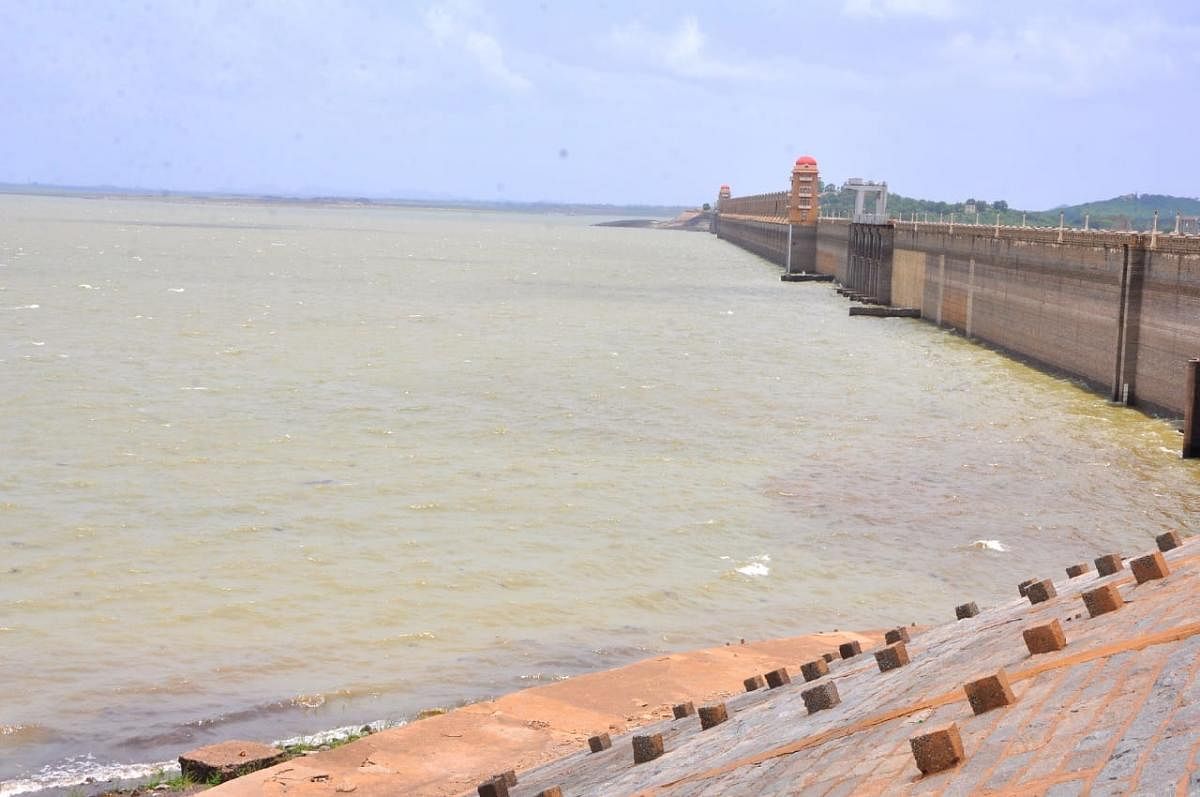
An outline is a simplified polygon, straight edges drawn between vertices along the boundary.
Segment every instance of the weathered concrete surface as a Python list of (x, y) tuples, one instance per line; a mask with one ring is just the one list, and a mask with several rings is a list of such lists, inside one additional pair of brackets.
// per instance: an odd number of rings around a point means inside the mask
[[(627, 732), (672, 717), (674, 705), (690, 700), (699, 705), (719, 701), (743, 691), (742, 678), (813, 659), (851, 639), (868, 646), (882, 641), (882, 632), (870, 635), (834, 632), (666, 655), (610, 671), (590, 674), (526, 690), (372, 735), (348, 745), (284, 763), (225, 784), (205, 793), (217, 797), (336, 795), (351, 792), (358, 797), (404, 794), (437, 797), (475, 791), (476, 786), (496, 773), (516, 768), (521, 783), (511, 793), (529, 796), (556, 784), (546, 783), (530, 789), (523, 771), (571, 753), (589, 754), (588, 738), (601, 733), (612, 733), (614, 748), (595, 755), (605, 758), (619, 745), (632, 766), (632, 744)], [(686, 717), (699, 728), (698, 716)]]
[[(629, 737), (614, 737), (612, 749), (596, 755), (579, 753), (520, 775), (519, 797), (559, 784), (567, 795), (657, 795), (910, 794), (1200, 794), (1200, 642), (1200, 544), (1190, 541), (1166, 554), (1171, 570), (1166, 578), (1137, 584), (1128, 568), (1106, 577), (1091, 573), (1057, 583), (1057, 595), (1035, 605), (1022, 598), (914, 636), (908, 646), (912, 664), (880, 674), (869, 655), (832, 663), (830, 676), (841, 695), (841, 704), (809, 716), (800, 695), (811, 684), (795, 683), (776, 689), (738, 695), (727, 700), (730, 720), (702, 733), (694, 717), (658, 723), (641, 731), (662, 734), (665, 752), (659, 759), (634, 767)], [(961, 729), (964, 762), (944, 772), (921, 776), (908, 739), (953, 722)], [(975, 716), (965, 695), (964, 684), (1003, 670), (1017, 702)], [(1022, 640), (1023, 629), (1059, 620), (1067, 638), (1067, 648), (1031, 657)], [(1080, 594), (1105, 584), (1116, 585), (1125, 602), (1123, 609), (1089, 618)]]
[(181, 755), (179, 759), (182, 774), (194, 781), (207, 783), (215, 778), (222, 781), (237, 777), (272, 766), (280, 762), (285, 752), (275, 747), (252, 741), (232, 740), (202, 747)]

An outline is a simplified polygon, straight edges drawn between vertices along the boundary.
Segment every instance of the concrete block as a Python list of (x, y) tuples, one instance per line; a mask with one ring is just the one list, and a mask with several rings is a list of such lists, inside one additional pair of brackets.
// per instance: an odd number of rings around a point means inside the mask
[(1106, 555), (1096, 558), (1094, 561), (1098, 575), (1103, 576), (1111, 575), (1123, 569), (1124, 565), (1120, 555), (1115, 553)]
[(662, 734), (650, 734), (648, 735), (635, 735), (632, 740), (635, 764), (645, 763), (661, 756), (664, 751)]
[(1023, 636), (1029, 652), (1033, 655), (1061, 650), (1066, 647), (1065, 636), (1060, 621), (1056, 619), (1048, 623), (1023, 630)]
[(284, 760), (284, 751), (272, 746), (252, 741), (232, 740), (199, 748), (181, 755), (178, 759), (182, 774), (194, 781), (203, 783), (215, 781), (222, 782), (261, 769), (272, 766)]
[(728, 719), (727, 709), (725, 703), (719, 703), (707, 706), (703, 706), (698, 710), (702, 730), (706, 730), (722, 723)]
[(839, 644), (839, 653), (842, 659), (849, 659), (861, 653), (861, 643), (856, 641)]
[(801, 669), (802, 674), (805, 681), (812, 681), (824, 676), (829, 672), (828, 662), (823, 658), (822, 658), (802, 664)]
[(780, 668), (765, 674), (765, 679), (769, 688), (774, 689), (784, 685), (789, 684), (791, 680), (786, 668)]
[(965, 759), (960, 732), (955, 722), (935, 729), (927, 733), (910, 738), (910, 744), (917, 767), (924, 776), (952, 768)]
[(827, 652), (822, 655), (823, 660), (828, 663), (833, 661), (838, 655), (832, 652)]
[(1123, 606), (1124, 602), (1116, 584), (1108, 584), (1085, 592), (1081, 596), (1091, 618), (1102, 614), (1115, 611)]
[(744, 680), (745, 691), (749, 692), (764, 688), (767, 686), (762, 675), (756, 675)]
[(809, 714), (834, 707), (841, 701), (834, 681), (828, 681), (804, 691), (801, 695)]
[(611, 748), (611, 739), (609, 733), (604, 733), (590, 737), (588, 741), (589, 747), (592, 753), (597, 753), (607, 749)]
[(478, 785), (477, 790), (479, 797), (510, 797), (510, 792), (508, 786), (503, 777), (495, 777)]
[(885, 672), (908, 664), (910, 660), (904, 642), (897, 642), (881, 649), (875, 653), (875, 658), (880, 671)]
[(563, 797), (562, 787), (558, 786), (552, 786), (538, 792), (534, 797)]
[(1016, 702), (1008, 679), (1004, 670), (1000, 670), (996, 673), (968, 683), (963, 687), (974, 713), (978, 715), (994, 709), (1010, 705)]
[(1025, 597), (1028, 587), (1037, 582), (1039, 580), (1035, 578), (1036, 579), (1028, 579), (1018, 584), (1018, 589), (1021, 597)]
[(1052, 580), (1046, 579), (1034, 582), (1034, 583), (1027, 586), (1025, 594), (1031, 604), (1037, 604), (1048, 600), (1053, 597), (1058, 596)]
[(1131, 560), (1130, 567), (1139, 585), (1150, 580), (1165, 578), (1170, 572), (1165, 559), (1160, 551), (1156, 551), (1150, 554)]
[(1091, 570), (1091, 563), (1083, 562), (1066, 568), (1066, 573), (1069, 578), (1075, 578), (1083, 575), (1087, 573)]
[(886, 632), (885, 637), (886, 644), (893, 644), (899, 642), (906, 642), (910, 641), (909, 634), (907, 628), (901, 626)]
[(1156, 536), (1156, 543), (1159, 550), (1165, 552), (1181, 546), (1182, 540), (1180, 533), (1176, 531), (1170, 531)]
[(971, 618), (979, 614), (979, 610), (975, 602), (969, 602), (956, 607), (955, 612), (958, 620)]
[(681, 719), (685, 717), (694, 715), (696, 713), (693, 701), (689, 701), (673, 706), (673, 714), (675, 719)]

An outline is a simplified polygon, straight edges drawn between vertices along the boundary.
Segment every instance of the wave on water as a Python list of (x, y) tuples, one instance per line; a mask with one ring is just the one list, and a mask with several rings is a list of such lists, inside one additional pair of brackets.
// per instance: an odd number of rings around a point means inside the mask
[[(138, 764), (101, 763), (90, 754), (70, 758), (43, 768), (34, 776), (0, 782), (0, 797), (12, 797), (54, 789), (69, 789), (85, 786), (107, 789), (116, 784), (142, 781), (158, 775), (173, 775), (179, 772), (178, 760)], [(406, 725), (407, 721), (378, 720), (373, 722), (339, 727), (311, 734), (296, 736), (274, 741), (274, 746), (281, 748), (296, 746), (317, 747), (341, 741), (350, 737)]]
[(990, 540), (980, 539), (972, 542), (964, 547), (982, 550), (1001, 552), (1006, 552), (1009, 550), (1000, 540)]
[(117, 781), (129, 781), (149, 778), (159, 773), (172, 774), (179, 770), (178, 761), (172, 761), (144, 764), (101, 764), (91, 754), (75, 757), (51, 766), (44, 767), (36, 776), (0, 782), (0, 797), (13, 797), (17, 795), (34, 793), (50, 789), (65, 789), (88, 784), (102, 784)]
[(767, 577), (770, 573), (770, 568), (768, 564), (771, 560), (770, 554), (763, 554), (763, 555), (752, 557), (750, 562), (740, 567), (736, 568), (736, 572), (748, 576)]
[(299, 745), (310, 746), (318, 746), (340, 741), (354, 735), (360, 735), (366, 732), (374, 733), (384, 730), (407, 725), (407, 721), (395, 721), (379, 720), (374, 722), (358, 725), (344, 726), (308, 735), (302, 735), (275, 741), (274, 746), (279, 747), (287, 747)]

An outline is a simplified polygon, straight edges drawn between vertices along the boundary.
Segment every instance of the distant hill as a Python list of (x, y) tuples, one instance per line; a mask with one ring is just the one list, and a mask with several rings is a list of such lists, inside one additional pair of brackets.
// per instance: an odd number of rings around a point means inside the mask
[(1116, 222), (1105, 227), (1140, 229), (1149, 229), (1152, 224), (1154, 212), (1159, 212), (1159, 229), (1173, 229), (1176, 212), (1186, 217), (1200, 217), (1200, 199), (1152, 194), (1130, 194), (1124, 196), (1055, 209), (1052, 213), (1062, 211), (1066, 216), (1068, 223), (1081, 224), (1086, 213), (1092, 218)]
[[(1083, 227), (1086, 215), (1090, 227), (1098, 229), (1147, 230), (1151, 229), (1155, 210), (1159, 212), (1159, 230), (1169, 231), (1174, 228), (1176, 213), (1193, 218), (1200, 216), (1200, 199), (1152, 194), (1132, 194), (1074, 205), (1066, 205), (1040, 211), (1011, 208), (1003, 201), (968, 200), (961, 202), (947, 202), (912, 198), (889, 192), (888, 212), (909, 219), (915, 212), (919, 218), (948, 218), (952, 212), (958, 221), (974, 221), (977, 212), (981, 223), (994, 223), (999, 211), (1001, 224), (1018, 225), (1023, 222), (1031, 226), (1057, 226), (1062, 212), (1066, 225), (1074, 227)], [(822, 193), (821, 200), (822, 212), (847, 215), (853, 211), (854, 192), (840, 189)]]

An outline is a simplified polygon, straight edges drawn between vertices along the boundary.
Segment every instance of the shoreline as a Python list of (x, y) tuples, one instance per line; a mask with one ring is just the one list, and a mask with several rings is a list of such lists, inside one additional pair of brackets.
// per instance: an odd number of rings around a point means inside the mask
[[(409, 796), (452, 797), (470, 790), (494, 773), (514, 769), (520, 772), (588, 747), (587, 738), (598, 733), (624, 733), (672, 716), (673, 703), (693, 701), (697, 704), (743, 693), (743, 678), (787, 666), (797, 671), (799, 663), (836, 650), (841, 642), (860, 641), (864, 649), (882, 642), (883, 631), (831, 631), (763, 640), (727, 642), (722, 646), (661, 654), (629, 663), (515, 691), (490, 699), (445, 710), (433, 708), (394, 725), (385, 720), (346, 726), (270, 742), (278, 747), (298, 743), (310, 745), (335, 744), (217, 786), (194, 786), (190, 789), (151, 793), (213, 793), (217, 795), (259, 795), (279, 769), (322, 767), (331, 772), (353, 772), (380, 750), (390, 757), (384, 789), (400, 789)], [(132, 776), (85, 783), (47, 785), (44, 789), (3, 792), (7, 795), (122, 797), (142, 793), (137, 789), (157, 773), (174, 774), (179, 768), (174, 761), (119, 766)], [(370, 725), (372, 732), (343, 744), (336, 743)]]
[(470, 790), (498, 771), (527, 770), (587, 747), (588, 737), (601, 733), (619, 734), (672, 716), (672, 705), (690, 700), (697, 704), (742, 693), (744, 678), (818, 657), (844, 642), (859, 641), (864, 648), (882, 643), (883, 631), (849, 632), (834, 631), (733, 644), (657, 656), (627, 665), (532, 687), (376, 733), (331, 750), (312, 754), (230, 781), (211, 790), (213, 796), (260, 795), (286, 781), (288, 795), (316, 793), (353, 775), (357, 794), (402, 793), (419, 797), (450, 797)]
[[(673, 704), (689, 701), (699, 704), (743, 693), (743, 679), (784, 666), (797, 669), (799, 663), (833, 651), (843, 642), (859, 641), (864, 649), (882, 643), (883, 631), (824, 631), (798, 636), (734, 642), (719, 646), (658, 655), (620, 666), (531, 687), (384, 728), (341, 745), (304, 754), (276, 766), (201, 791), (217, 796), (262, 794), (282, 772), (312, 771), (336, 781), (352, 772), (361, 785), (357, 793), (386, 793), (390, 789), (421, 797), (449, 797), (469, 791), (492, 774), (511, 769), (526, 770), (587, 747), (587, 737), (601, 733), (620, 734), (671, 717)], [(94, 797), (114, 797), (131, 794), (154, 773), (133, 778), (52, 787), (19, 793), (40, 795), (85, 794)], [(318, 744), (334, 740), (339, 731), (354, 732), (356, 725), (298, 737)], [(374, 762), (367, 771), (381, 781), (377, 791), (362, 789), (363, 761)], [(289, 794), (304, 794), (289, 778)]]

